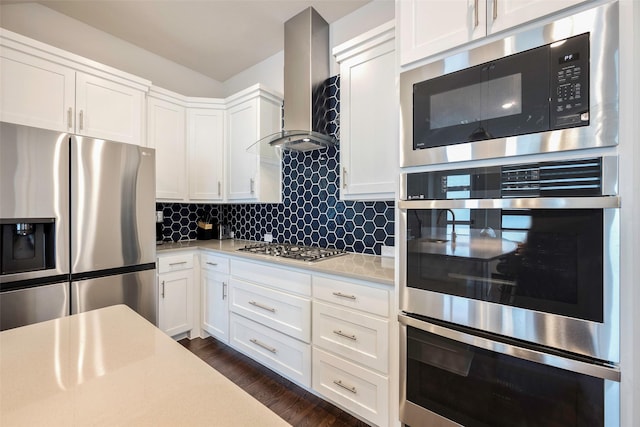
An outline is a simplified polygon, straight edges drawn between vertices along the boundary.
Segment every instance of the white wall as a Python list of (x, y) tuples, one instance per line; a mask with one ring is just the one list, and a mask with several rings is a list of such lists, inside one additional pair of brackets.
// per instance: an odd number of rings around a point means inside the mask
[(156, 85), (187, 96), (224, 97), (224, 89), (222, 83), (174, 62), (168, 60), (95, 28), (36, 3), (0, 4), (0, 26), (6, 29), (62, 49), (152, 81)]
[[(331, 77), (339, 73), (339, 68), (331, 54), (331, 50), (336, 46), (395, 18), (395, 4), (393, 0), (373, 0), (373, 1), (338, 20), (330, 24), (330, 73)], [(225, 81), (225, 91), (228, 95), (257, 83), (262, 84), (283, 94), (284, 88), (284, 53), (282, 51), (275, 55)]]
[(262, 84), (266, 87), (282, 94), (284, 90), (283, 71), (284, 73), (284, 51), (281, 51), (276, 54), (257, 64), (235, 75), (224, 82), (224, 89), (226, 96), (231, 95), (251, 86), (256, 83)]

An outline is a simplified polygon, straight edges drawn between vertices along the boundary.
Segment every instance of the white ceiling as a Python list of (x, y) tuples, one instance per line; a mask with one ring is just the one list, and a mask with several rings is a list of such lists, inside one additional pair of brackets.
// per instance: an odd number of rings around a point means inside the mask
[[(307, 7), (313, 6), (330, 24), (372, 0), (64, 0), (45, 0), (37, 2), (50, 8), (170, 60), (183, 65), (221, 82), (275, 54), (283, 49), (284, 32), (283, 23)], [(18, 3), (25, 0), (0, 0), (1, 4)]]

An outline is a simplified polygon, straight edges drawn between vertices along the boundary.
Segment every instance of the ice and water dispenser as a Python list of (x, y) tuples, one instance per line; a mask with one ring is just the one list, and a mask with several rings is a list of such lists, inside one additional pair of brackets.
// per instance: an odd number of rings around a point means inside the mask
[(55, 268), (55, 220), (51, 218), (32, 219), (0, 219), (0, 237), (2, 253), (0, 260), (1, 275), (49, 269)]

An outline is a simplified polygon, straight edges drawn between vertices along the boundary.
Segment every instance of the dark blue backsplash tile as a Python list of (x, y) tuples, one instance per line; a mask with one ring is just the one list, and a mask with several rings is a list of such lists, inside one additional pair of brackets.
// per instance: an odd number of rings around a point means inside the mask
[[(164, 235), (167, 240), (184, 240), (196, 238), (197, 219), (210, 217), (220, 223), (228, 224), (235, 233), (236, 238), (250, 240), (262, 240), (265, 233), (272, 233), (274, 241), (326, 247), (334, 247), (357, 253), (380, 254), (381, 245), (394, 245), (394, 201), (363, 202), (339, 200), (339, 146), (321, 150), (302, 153), (286, 151), (283, 155), (283, 202), (279, 204), (244, 204), (222, 205), (159, 203), (155, 209), (164, 211)], [(314, 130), (323, 131), (339, 138), (339, 76), (334, 76), (319, 87), (314, 103)]]

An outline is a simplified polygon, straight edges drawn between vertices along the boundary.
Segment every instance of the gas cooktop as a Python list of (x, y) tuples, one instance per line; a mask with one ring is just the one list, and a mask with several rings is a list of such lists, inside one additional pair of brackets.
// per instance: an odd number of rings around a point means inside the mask
[(345, 250), (305, 246), (285, 243), (258, 243), (254, 244), (248, 244), (243, 248), (237, 250), (251, 253), (291, 259), (308, 262), (314, 262), (337, 256), (346, 254)]

